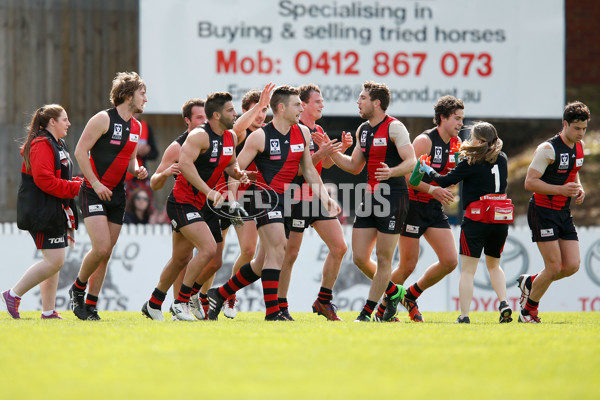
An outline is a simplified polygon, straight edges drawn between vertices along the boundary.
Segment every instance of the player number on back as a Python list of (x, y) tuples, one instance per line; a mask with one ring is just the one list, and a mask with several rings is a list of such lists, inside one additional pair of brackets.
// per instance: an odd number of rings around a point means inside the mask
[(498, 193), (500, 189), (500, 175), (498, 165), (494, 165), (492, 169), (491, 168), (491, 172), (494, 176), (495, 186), (495, 193)]

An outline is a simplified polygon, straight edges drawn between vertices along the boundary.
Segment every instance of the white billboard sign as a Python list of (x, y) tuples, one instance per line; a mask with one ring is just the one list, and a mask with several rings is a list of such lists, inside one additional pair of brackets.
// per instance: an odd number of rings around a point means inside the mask
[(140, 0), (140, 73), (148, 85), (147, 113), (180, 113), (182, 104), (191, 97), (204, 97), (213, 91), (230, 91), (237, 103), (248, 89), (261, 88), (268, 82), (298, 86), (307, 83), (316, 83), (321, 87), (326, 103), (326, 116), (357, 116), (357, 108), (355, 103), (364, 81), (369, 80), (386, 83), (392, 91), (392, 102), (388, 111), (391, 115), (422, 117), (432, 117), (434, 101), (443, 94), (451, 94), (464, 100), (468, 117), (531, 118), (557, 118), (561, 115), (565, 93), (565, 24), (563, 0), (458, 0), (400, 1), (394, 0), (362, 1), (340, 0), (263, 0), (256, 2), (237, 0), (210, 1), (206, 0)]
[[(171, 255), (171, 225), (139, 226), (125, 224), (112, 255), (98, 306), (99, 310), (139, 312), (144, 302), (148, 300), (158, 281), (162, 270)], [(600, 227), (578, 228), (581, 253), (581, 267), (575, 275), (552, 283), (540, 305), (540, 311), (600, 311)], [(323, 263), (328, 253), (327, 247), (311, 227), (305, 233), (302, 247), (294, 268), (288, 296), (291, 311), (310, 311), (320, 287)], [(521, 274), (535, 274), (541, 270), (543, 261), (536, 245), (531, 242), (529, 228), (511, 228), (501, 261), (506, 276), (508, 300), (513, 310), (517, 310), (520, 293), (515, 281)], [(41, 254), (28, 233), (17, 229), (16, 224), (0, 224), (0, 239), (7, 249), (0, 272), (0, 290), (5, 290), (13, 286), (30, 266), (41, 259)], [(339, 276), (333, 289), (334, 301), (341, 311), (359, 311), (364, 304), (371, 283), (353, 263), (351, 249), (352, 227), (346, 224), (344, 234), (349, 249), (343, 260)], [(65, 262), (60, 274), (56, 304), (59, 310), (68, 309), (68, 290), (77, 276), (83, 258), (92, 246), (82, 225), (76, 236), (77, 242), (74, 249), (68, 249)], [(460, 267), (439, 283), (426, 290), (419, 300), (420, 308), (425, 311), (458, 311)], [(485, 266), (481, 261), (475, 278), (472, 311), (497, 311), (498, 303)], [(239, 253), (238, 239), (234, 230), (230, 229), (226, 237), (222, 267), (217, 273), (214, 285), (221, 285), (230, 277), (232, 267)], [(264, 311), (263, 291), (259, 281), (237, 293), (241, 311)], [(409, 285), (415, 282), (437, 258), (430, 246), (422, 239), (419, 261), (415, 270), (405, 283)], [(38, 310), (42, 307), (39, 286), (23, 296), (20, 310), (25, 311)], [(173, 299), (171, 289), (162, 310), (167, 311)], [(452, 231), (458, 245), (460, 227), (453, 227)], [(394, 268), (398, 263), (398, 253), (396, 249)]]

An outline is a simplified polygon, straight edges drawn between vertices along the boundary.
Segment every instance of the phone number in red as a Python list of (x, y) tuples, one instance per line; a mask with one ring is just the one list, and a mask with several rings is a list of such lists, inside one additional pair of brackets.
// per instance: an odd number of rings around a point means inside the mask
[[(326, 51), (316, 54), (303, 50), (296, 53), (294, 60), (294, 69), (301, 75), (319, 72), (325, 75), (358, 75), (360, 55), (356, 51), (339, 52), (330, 52)], [(241, 73), (245, 74), (256, 73), (262, 74), (281, 73), (281, 60), (267, 55), (260, 49), (255, 55), (242, 56), (235, 50), (225, 51), (217, 49), (216, 64), (217, 73)], [(489, 53), (445, 52), (438, 60), (432, 61), (437, 63), (442, 74), (448, 77), (461, 76), (467, 77), (471, 76), (488, 77), (493, 73), (492, 57)], [(410, 75), (420, 77), (424, 66), (430, 61), (427, 53), (417, 52), (400, 52), (394, 53), (378, 52), (373, 55), (371, 71), (378, 76), (396, 75), (401, 77)]]

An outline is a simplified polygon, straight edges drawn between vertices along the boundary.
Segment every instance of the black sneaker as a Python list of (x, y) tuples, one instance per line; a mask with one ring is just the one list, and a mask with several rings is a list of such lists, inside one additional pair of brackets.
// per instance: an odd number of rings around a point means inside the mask
[(456, 322), (454, 323), (459, 323), (470, 324), (470, 318), (467, 316), (459, 316)]
[(370, 316), (365, 314), (361, 312), (357, 318), (356, 318), (354, 322), (369, 322), (371, 321), (371, 317)]
[(512, 310), (506, 301), (502, 301), (499, 306), (500, 315), (499, 322), (502, 323), (509, 323), (513, 320), (511, 316), (512, 314)]
[(208, 320), (218, 320), (218, 316), (224, 303), (226, 299), (222, 297), (217, 288), (213, 288), (208, 290), (207, 295), (209, 303), (209, 309), (207, 315)]
[(280, 312), (286, 320), (291, 321), (295, 321), (294, 319), (289, 312), (289, 310), (287, 309), (280, 311)]
[(290, 319), (286, 318), (282, 312), (280, 310), (279, 312), (270, 314), (270, 315), (265, 316), (265, 321), (291, 321)]
[(70, 307), (78, 319), (82, 320), (88, 320), (88, 314), (85, 305), (85, 292), (75, 291), (71, 288), (69, 289), (70, 303)]
[(98, 314), (97, 306), (85, 304), (85, 308), (88, 315), (87, 320), (93, 321), (97, 321), (101, 320), (100, 316)]
[(397, 313), (397, 308), (398, 306), (404, 298), (406, 293), (406, 289), (401, 285), (397, 285), (398, 291), (395, 295), (390, 297), (386, 296), (387, 301), (386, 308), (382, 317), (383, 321), (388, 321), (395, 317)]

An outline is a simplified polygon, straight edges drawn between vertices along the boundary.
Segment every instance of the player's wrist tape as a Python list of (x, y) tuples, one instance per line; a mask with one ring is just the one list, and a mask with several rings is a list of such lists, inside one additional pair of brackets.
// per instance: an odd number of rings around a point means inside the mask
[(91, 182), (92, 188), (96, 189), (97, 187), (101, 185), (101, 182), (97, 180), (98, 181), (94, 181), (92, 184)]
[(429, 190), (428, 188), (428, 193), (431, 194), (433, 194), (434, 191), (437, 187), (433, 185), (430, 185)]

